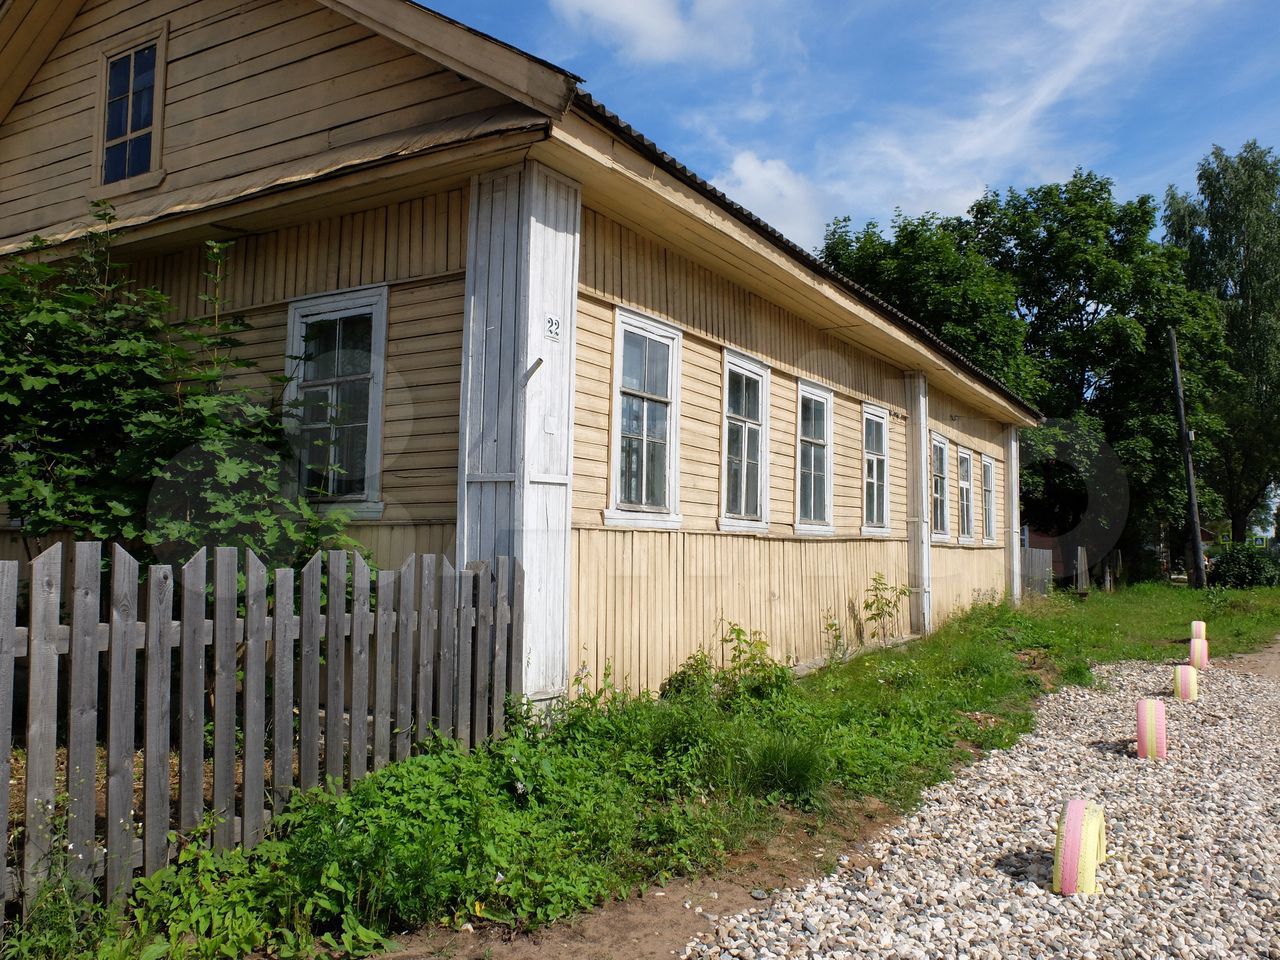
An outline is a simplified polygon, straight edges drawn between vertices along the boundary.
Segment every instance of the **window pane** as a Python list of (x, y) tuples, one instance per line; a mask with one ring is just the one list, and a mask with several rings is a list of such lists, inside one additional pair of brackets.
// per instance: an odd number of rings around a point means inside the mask
[(813, 478), (811, 473), (802, 473), (800, 487), (800, 515), (803, 520), (813, 520)]
[(110, 62), (108, 69), (108, 87), (107, 94), (109, 100), (121, 97), (126, 97), (129, 92), (130, 61), (131, 57), (127, 54)]
[(128, 131), (128, 112), (129, 102), (127, 96), (108, 101), (106, 111), (106, 122), (105, 135), (107, 140), (116, 140), (126, 135)]
[(758, 518), (761, 514), (759, 498), (759, 470), (753, 466), (748, 465), (745, 469), (745, 485), (742, 513), (747, 517)]
[(731, 459), (727, 465), (727, 481), (726, 512), (731, 515), (741, 515), (743, 511), (742, 490), (742, 469), (741, 460)]
[(639, 437), (644, 435), (644, 400), (638, 397), (627, 395), (622, 395), (622, 423), (621, 428), (623, 436)]
[(971, 483), (971, 459), (967, 457), (963, 457), (959, 459), (959, 478), (960, 482), (966, 484)]
[(151, 88), (154, 84), (156, 57), (156, 46), (152, 44), (136, 51), (133, 58), (133, 79), (132, 88), (135, 93), (146, 88)]
[(304, 426), (310, 426), (328, 424), (330, 420), (329, 393), (327, 389), (305, 391), (302, 395), (300, 413), (301, 421)]
[(728, 425), (727, 450), (727, 456), (730, 461), (741, 461), (743, 444), (742, 444), (743, 428), (742, 424), (731, 421)]
[(666, 342), (650, 339), (647, 344), (646, 377), (645, 388), (646, 392), (658, 396), (665, 397), (669, 396), (669, 386), (668, 377), (670, 346)]
[(121, 142), (106, 148), (104, 159), (103, 183), (113, 183), (125, 178), (128, 146), (127, 142)]
[(132, 110), (130, 132), (136, 132), (149, 128), (152, 124), (153, 98), (154, 88), (149, 86), (134, 93), (132, 100)]
[(645, 444), (646, 458), (646, 502), (648, 506), (661, 507), (666, 507), (666, 444), (651, 441)]
[(812, 470), (816, 473), (825, 476), (826, 470), (826, 450), (824, 446), (816, 445), (812, 447)]
[(744, 412), (744, 391), (745, 377), (739, 372), (730, 369), (728, 385), (728, 411), (730, 415), (743, 416)]
[(305, 429), (302, 433), (302, 444), (301, 457), (304, 489), (311, 491), (319, 491), (324, 494), (328, 493), (327, 485), (330, 439), (328, 426), (317, 429)]
[(745, 459), (752, 464), (758, 464), (760, 459), (760, 429), (757, 427), (747, 427), (745, 432), (746, 438), (746, 455)]
[(813, 475), (812, 512), (811, 519), (817, 521), (824, 522), (828, 519), (826, 515), (826, 480), (824, 472), (818, 472)]
[(667, 439), (668, 405), (655, 401), (644, 401), (646, 416), (646, 434), (650, 439), (665, 443)]
[(340, 345), (337, 368), (339, 376), (359, 375), (370, 371), (372, 317), (368, 315), (343, 317), (340, 324)]
[(367, 425), (359, 425), (336, 428), (335, 464), (338, 468), (332, 482), (334, 496), (348, 496), (362, 494), (365, 488)]
[(801, 398), (801, 426), (802, 436), (817, 441), (825, 441), (826, 433), (825, 429), (826, 409), (825, 402), (808, 396)]
[(367, 423), (369, 418), (370, 390), (369, 380), (340, 383), (337, 388), (337, 408), (335, 412), (335, 423), (342, 425), (359, 424)]
[(303, 380), (310, 381), (328, 379), (334, 375), (335, 352), (337, 345), (337, 320), (318, 320), (307, 323), (304, 332), (304, 365)]
[(629, 330), (624, 332), (622, 385), (624, 389), (639, 391), (643, 391), (644, 385), (646, 338), (639, 334)]
[(618, 497), (622, 503), (638, 504), (642, 503), (641, 479), (641, 452), (643, 441), (634, 437), (623, 437), (621, 447), (620, 482), (621, 489)]
[(760, 390), (761, 384), (759, 380), (753, 377), (746, 377), (744, 385), (744, 416), (755, 422), (760, 422)]
[(132, 177), (146, 172), (150, 169), (152, 136), (149, 132), (128, 140), (128, 152), (127, 177)]

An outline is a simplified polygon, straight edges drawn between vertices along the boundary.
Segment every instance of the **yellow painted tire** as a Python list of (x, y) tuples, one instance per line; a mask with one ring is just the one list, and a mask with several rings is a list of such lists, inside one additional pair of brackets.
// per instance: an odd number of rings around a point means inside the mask
[(1165, 704), (1160, 699), (1140, 699), (1137, 704), (1137, 748), (1138, 756), (1143, 759), (1165, 759), (1167, 755), (1167, 726)]
[(1098, 893), (1097, 868), (1106, 858), (1105, 818), (1099, 805), (1077, 798), (1065, 801), (1059, 816), (1054, 860), (1053, 891), (1065, 895)]

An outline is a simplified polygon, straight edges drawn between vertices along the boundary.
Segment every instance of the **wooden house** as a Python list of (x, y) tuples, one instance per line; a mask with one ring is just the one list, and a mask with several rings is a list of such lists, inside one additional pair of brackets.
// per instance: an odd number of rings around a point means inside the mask
[(224, 297), (251, 326), (243, 345), (263, 376), (284, 371), (309, 414), (302, 432), (331, 440), (331, 463), (308, 464), (314, 484), (356, 516), (353, 531), (385, 565), (412, 551), (452, 552), (459, 564), (510, 552), (526, 567), (526, 692), (556, 695), (580, 666), (650, 689), (729, 621), (762, 631), (780, 657), (820, 659), (833, 630), (855, 635), (865, 592), (875, 573), (912, 590), (898, 629), (924, 633), (975, 598), (1018, 593), (1018, 430), (1038, 420), (1028, 405), (907, 317), (832, 272), (655, 146), (584, 91), (571, 73), (405, 0), (6, 0), (0, 8), (0, 252), (18, 251), (33, 234), (67, 245), (94, 228), (89, 202), (108, 198), (118, 215), (119, 251), (138, 281), (163, 289), (188, 316), (204, 311), (203, 241), (234, 240)]

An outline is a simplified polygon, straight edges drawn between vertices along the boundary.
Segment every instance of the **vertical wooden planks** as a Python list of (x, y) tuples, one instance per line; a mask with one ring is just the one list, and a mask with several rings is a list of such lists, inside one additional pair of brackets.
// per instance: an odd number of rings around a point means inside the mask
[(300, 642), (299, 747), (299, 782), (303, 791), (315, 787), (319, 781), (319, 745), (320, 637), (323, 625), (321, 611), (321, 554), (317, 552), (302, 570), (302, 600)]
[(511, 618), (509, 590), (511, 557), (501, 555), (497, 560), (496, 607), (494, 613), (494, 637), (492, 667), (493, 688), (492, 697), (492, 730), (495, 737), (504, 730)]
[(375, 771), (386, 765), (390, 755), (390, 732), (393, 648), (394, 636), (396, 571), (380, 570), (377, 577), (377, 605), (374, 668), (374, 706), (373, 767)]
[(273, 636), (273, 665), (272, 703), (273, 713), (272, 780), (274, 805), (281, 806), (286, 802), (293, 784), (294, 744), (294, 715), (293, 700), (296, 632), (294, 610), (294, 570), (281, 568), (275, 571)]
[(456, 572), (447, 557), (441, 556), (440, 561), (440, 587), (439, 672), (437, 708), (437, 727), (442, 736), (453, 737), (456, 729), (455, 709), (456, 699), (457, 635), (458, 621), (457, 617), (458, 587)]
[(143, 862), (144, 873), (149, 875), (162, 868), (168, 860), (167, 838), (170, 814), (170, 735), (173, 596), (173, 574), (170, 566), (151, 566), (148, 576), (148, 598), (145, 643), (145, 684)]
[(220, 547), (215, 549), (213, 755), (213, 810), (217, 819), (213, 829), (213, 843), (217, 849), (227, 849), (233, 845), (235, 837), (235, 753), (237, 640), (238, 557), (236, 548)]
[(266, 587), (267, 569), (251, 550), (245, 553), (245, 639), (243, 687), (242, 845), (247, 848), (254, 846), (262, 839), (264, 829), (265, 789), (265, 746), (266, 650), (268, 642)]
[(398, 574), (395, 665), (395, 726), (393, 736), (393, 757), (397, 762), (408, 758), (413, 730), (414, 642), (417, 624), (416, 606), (417, 602), (417, 567), (415, 555), (410, 552), (401, 566)]
[(438, 645), (437, 637), (439, 624), (437, 600), (437, 557), (433, 554), (423, 554), (421, 558), (419, 605), (417, 700), (415, 734), (418, 741), (426, 739), (437, 707), (436, 690), (436, 661)]
[(67, 780), (68, 810), (67, 839), (72, 851), (68, 864), (71, 874), (83, 881), (92, 877), (95, 830), (96, 757), (99, 660), (98, 636), (101, 614), (101, 568), (102, 546), (100, 542), (77, 542), (74, 551), (74, 590), (69, 644), (70, 698), (67, 734)]
[(473, 660), (474, 632), (476, 619), (475, 600), (475, 571), (468, 569), (458, 572), (457, 652), (456, 657), (457, 690), (456, 735), (463, 745), (468, 747), (472, 745)]
[(524, 580), (523, 567), (519, 560), (513, 560), (514, 567), (512, 592), (514, 605), (512, 624), (512, 634), (508, 673), (508, 688), (511, 698), (518, 700), (524, 696)]
[(347, 555), (345, 551), (329, 551), (326, 602), (326, 636), (325, 659), (326, 692), (325, 707), (325, 776), (336, 788), (340, 788), (344, 770), (344, 724), (345, 702), (344, 689), (345, 671)]
[(180, 775), (179, 826), (182, 831), (191, 831), (203, 816), (203, 792), (205, 665), (207, 553), (203, 547), (183, 566), (182, 583), (182, 639), (180, 697), (181, 726), (180, 733)]
[(10, 800), (12, 738), (14, 691), (14, 658), (17, 641), (16, 615), (18, 594), (18, 563), (14, 561), (0, 561), (0, 905), (11, 898), (8, 833)]
[(493, 664), (493, 644), (492, 639), (493, 611), (492, 607), (493, 581), (490, 565), (485, 561), (473, 565), (476, 581), (476, 615), (473, 646), (473, 666), (472, 731), (473, 743), (478, 742), (488, 736), (489, 712), (489, 699), (491, 692), (490, 676)]
[(29, 908), (40, 882), (47, 874), (47, 860), (52, 840), (52, 817), (55, 795), (56, 735), (56, 712), (58, 681), (58, 660), (56, 646), (62, 576), (62, 544), (56, 543), (32, 561), (30, 624), (28, 638), (28, 691), (26, 814), (26, 838), (23, 879), (24, 907)]
[(109, 674), (106, 822), (106, 891), (109, 899), (126, 895), (131, 887), (134, 829), (134, 805), (133, 801), (136, 711), (135, 694), (138, 579), (138, 562), (117, 544), (113, 549), (110, 627), (108, 652)]
[(373, 620), (370, 608), (370, 572), (363, 555), (356, 551), (354, 558), (353, 577), (353, 602), (351, 626), (351, 723), (349, 771), (351, 784), (364, 776), (368, 768), (369, 714), (369, 642), (373, 627)]

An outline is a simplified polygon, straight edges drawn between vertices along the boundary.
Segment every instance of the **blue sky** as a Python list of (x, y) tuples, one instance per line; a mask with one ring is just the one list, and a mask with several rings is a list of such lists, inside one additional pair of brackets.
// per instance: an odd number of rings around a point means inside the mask
[(819, 244), (824, 224), (838, 214), (887, 222), (897, 207), (908, 213), (961, 213), (987, 185), (1002, 190), (1064, 179), (1079, 165), (1114, 178), (1120, 197), (1194, 186), (1195, 164), (1216, 143), (1234, 152), (1249, 137), (1280, 148), (1280, 9), (1262, 0), (1094, 0), (927, 2), (784, 0), (430, 0), (427, 5), (580, 74), (586, 89), (676, 157), (807, 248)]

